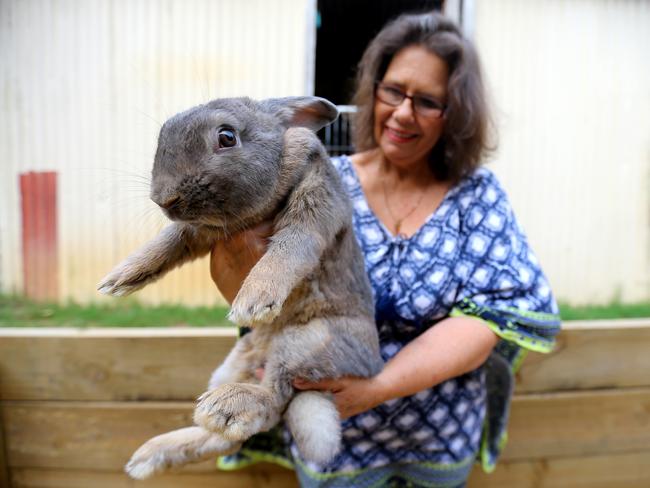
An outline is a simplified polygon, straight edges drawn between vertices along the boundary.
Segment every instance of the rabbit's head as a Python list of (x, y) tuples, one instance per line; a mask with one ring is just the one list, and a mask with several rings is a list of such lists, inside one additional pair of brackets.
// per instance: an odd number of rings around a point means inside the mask
[(269, 203), (277, 200), (281, 180), (283, 137), (289, 127), (306, 127), (315, 131), (335, 120), (338, 114), (336, 107), (327, 100), (316, 97), (288, 97), (256, 101), (246, 98), (218, 99), (178, 114), (165, 122), (160, 132), (152, 174), (151, 199), (160, 206), (169, 218), (190, 223), (219, 227), (237, 223), (237, 219), (262, 214)]

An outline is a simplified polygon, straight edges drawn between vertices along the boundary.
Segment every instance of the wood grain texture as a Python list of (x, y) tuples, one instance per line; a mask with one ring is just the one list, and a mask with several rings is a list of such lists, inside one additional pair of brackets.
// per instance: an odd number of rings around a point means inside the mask
[(293, 471), (273, 465), (261, 463), (252, 467), (233, 472), (218, 471), (213, 467), (212, 472), (204, 473), (167, 474), (143, 481), (132, 481), (125, 473), (87, 470), (43, 469), (13, 469), (12, 488), (213, 488), (217, 487), (238, 488), (288, 488), (299, 487)]
[(234, 331), (227, 335), (184, 336), (170, 335), (165, 337), (153, 336), (98, 337), (92, 336), (18, 336), (0, 337), (0, 400), (80, 400), (98, 401), (109, 400), (192, 400), (205, 391), (211, 373), (221, 362), (235, 342)]
[[(120, 470), (137, 447), (152, 436), (190, 424), (193, 403), (142, 403), (6, 402), (4, 406), (8, 465), (12, 468), (40, 467), (114, 471)], [(637, 390), (615, 390), (573, 393), (529, 395), (515, 397), (509, 431), (510, 439), (501, 460), (531, 460), (549, 457), (599, 455), (650, 450), (650, 389)]]
[[(93, 401), (160, 400), (182, 401), (191, 400), (203, 392), (212, 371), (223, 359), (236, 340), (236, 329), (116, 329), (110, 330), (0, 329), (0, 400), (84, 400)], [(650, 386), (650, 356), (647, 352), (650, 341), (650, 319), (620, 321), (575, 322), (566, 324), (559, 337), (557, 351), (549, 355), (530, 354), (520, 371), (517, 392), (536, 392), (583, 389)]]
[(541, 458), (551, 456), (577, 456), (650, 450), (650, 389), (646, 388), (553, 393), (515, 396), (509, 426), (509, 441), (503, 453), (503, 459), (514, 460)]
[[(643, 488), (650, 486), (650, 451), (601, 456), (553, 458), (530, 461), (500, 463), (493, 473), (487, 474), (475, 465), (468, 484), (468, 488)], [(293, 472), (273, 465), (262, 463), (236, 472), (207, 472), (163, 475), (147, 481), (131, 481), (123, 473), (86, 470), (18, 468), (12, 471), (12, 488), (19, 488), (172, 488), (211, 488), (221, 486), (231, 488), (293, 488), (298, 486)]]
[(156, 435), (192, 424), (193, 403), (166, 402), (162, 403), (134, 402), (119, 403), (55, 402), (7, 402), (4, 407), (3, 421), (6, 429), (7, 461), (10, 467), (37, 467), (121, 471), (133, 452), (145, 441)]
[[(534, 353), (528, 355), (518, 375), (516, 392), (534, 392), (626, 387), (650, 386), (650, 320), (641, 322), (637, 321), (620, 323), (617, 328), (601, 328), (597, 322), (591, 328), (572, 323), (559, 335), (556, 350), (549, 355)], [(639, 326), (647, 321), (647, 326)]]
[[(202, 392), (214, 367), (223, 359), (236, 339), (235, 329), (124, 329), (116, 330), (24, 329), (0, 330), (0, 428), (0, 449), (4, 433), (4, 461), (0, 450), (0, 486), (42, 488), (182, 486), (188, 488), (214, 486), (269, 488), (297, 486), (293, 472), (264, 465), (233, 473), (215, 472), (214, 462), (198, 464), (148, 482), (134, 482), (121, 473), (123, 466), (135, 449), (152, 436), (190, 424), (195, 397)], [(508, 487), (519, 488), (561, 487), (595, 488), (650, 486), (650, 354), (650, 319), (632, 321), (569, 323), (560, 335), (557, 349), (552, 355), (530, 355), (521, 370), (509, 426), (509, 441), (496, 472), (488, 476), (476, 468), (468, 486), (476, 488)]]
[(540, 459), (535, 461), (505, 462), (499, 464), (493, 473), (487, 474), (477, 467), (473, 470), (468, 483), (468, 488), (647, 488), (650, 484), (650, 449), (649, 451), (615, 454), (609, 454), (602, 456), (551, 458)]
[(4, 431), (4, 425), (2, 421), (2, 407), (0, 404), (0, 488), (7, 488), (10, 486), (9, 483), (10, 475), (9, 468), (7, 463), (6, 450), (6, 445)]

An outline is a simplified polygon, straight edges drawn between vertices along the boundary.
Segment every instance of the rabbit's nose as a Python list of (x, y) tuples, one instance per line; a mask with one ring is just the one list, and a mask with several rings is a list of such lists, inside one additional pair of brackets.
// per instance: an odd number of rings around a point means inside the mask
[(154, 199), (154, 202), (162, 208), (167, 210), (169, 209), (181, 201), (181, 199), (179, 195), (173, 195), (163, 200), (165, 201), (157, 201), (157, 199)]

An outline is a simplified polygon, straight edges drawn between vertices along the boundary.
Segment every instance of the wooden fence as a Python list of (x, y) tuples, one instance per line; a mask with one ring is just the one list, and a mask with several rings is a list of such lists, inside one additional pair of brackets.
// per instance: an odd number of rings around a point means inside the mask
[[(143, 441), (159, 433), (190, 424), (194, 398), (203, 391), (210, 373), (234, 343), (236, 333), (229, 329), (102, 329), (98, 330), (42, 329), (0, 329), (0, 486), (16, 488), (237, 487), (281, 488), (297, 486), (292, 471), (270, 465), (258, 465), (236, 473), (217, 472), (212, 461), (144, 482), (131, 481), (121, 472), (125, 461)], [(547, 356), (531, 354), (521, 370), (511, 416), (508, 445), (495, 472), (487, 476), (476, 467), (468, 485), (475, 488), (602, 487), (650, 487), (650, 319), (628, 321), (568, 323), (561, 334), (556, 352)]]

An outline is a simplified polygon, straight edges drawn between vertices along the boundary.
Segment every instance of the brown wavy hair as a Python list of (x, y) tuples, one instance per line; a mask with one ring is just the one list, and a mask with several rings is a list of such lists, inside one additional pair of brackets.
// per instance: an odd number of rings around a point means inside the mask
[(443, 134), (431, 152), (430, 163), (434, 175), (440, 180), (456, 182), (479, 167), (487, 153), (496, 147), (489, 141), (493, 127), (489, 113), (478, 56), (471, 42), (464, 37), (454, 23), (439, 13), (402, 15), (385, 26), (369, 44), (358, 66), (356, 90), (351, 103), (358, 106), (353, 125), (353, 139), (357, 152), (378, 147), (373, 132), (374, 123), (375, 83), (382, 80), (394, 55), (408, 46), (421, 46), (445, 61), (449, 69), (448, 93)]

